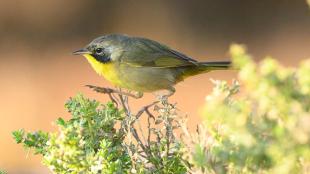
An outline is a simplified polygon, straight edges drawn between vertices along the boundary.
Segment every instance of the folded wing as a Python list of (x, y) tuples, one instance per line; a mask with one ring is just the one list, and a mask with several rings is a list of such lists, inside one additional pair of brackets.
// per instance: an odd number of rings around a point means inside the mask
[(192, 65), (197, 65), (198, 63), (197, 61), (181, 53), (171, 49), (168, 47), (155, 41), (143, 38), (131, 37), (125, 41), (123, 51), (121, 58), (121, 62), (124, 63), (129, 64), (133, 66), (140, 67), (152, 67), (159, 68), (176, 67)]

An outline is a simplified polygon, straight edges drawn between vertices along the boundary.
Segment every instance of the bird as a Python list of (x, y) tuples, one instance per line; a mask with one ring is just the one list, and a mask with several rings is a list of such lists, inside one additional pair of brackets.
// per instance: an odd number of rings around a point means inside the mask
[(136, 98), (142, 97), (144, 92), (153, 92), (163, 90), (168, 90), (167, 98), (176, 92), (174, 86), (188, 77), (216, 70), (226, 70), (231, 68), (231, 61), (206, 61), (200, 62), (190, 57), (163, 44), (153, 40), (141, 37), (131, 36), (123, 34), (108, 34), (96, 38), (83, 48), (73, 52), (74, 55), (83, 55), (88, 61), (97, 74), (103, 77), (117, 87), (126, 89), (137, 92)]

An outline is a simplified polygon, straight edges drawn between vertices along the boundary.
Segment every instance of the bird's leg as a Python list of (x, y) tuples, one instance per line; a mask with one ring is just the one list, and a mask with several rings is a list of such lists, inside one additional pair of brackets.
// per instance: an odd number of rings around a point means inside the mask
[(167, 104), (168, 102), (168, 98), (174, 94), (176, 90), (174, 89), (176, 88), (170, 87), (172, 88), (168, 89), (168, 94), (164, 95), (157, 95), (157, 99), (163, 104)]
[(132, 95), (135, 95), (137, 99), (140, 98), (144, 97), (143, 96), (143, 92), (136, 91), (135, 94)]
[(108, 94), (116, 93), (117, 94), (129, 96), (137, 99), (141, 98), (143, 95), (143, 93), (142, 92), (138, 92), (135, 94), (129, 92), (121, 91), (115, 89), (109, 88), (101, 87), (90, 85), (86, 85), (86, 87), (88, 87), (99, 93)]
[(176, 92), (175, 88), (171, 87), (168, 91), (170, 92), (166, 95), (167, 98), (171, 96)]

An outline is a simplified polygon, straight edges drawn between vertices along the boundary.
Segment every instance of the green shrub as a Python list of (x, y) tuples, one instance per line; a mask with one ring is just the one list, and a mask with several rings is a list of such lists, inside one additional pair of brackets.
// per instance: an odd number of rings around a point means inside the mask
[(112, 103), (108, 103), (105, 105), (100, 105), (97, 101), (86, 99), (81, 95), (78, 95), (67, 102), (65, 106), (72, 116), (72, 117), (68, 122), (60, 118), (56, 122), (59, 127), (59, 133), (46, 133), (39, 131), (32, 133), (26, 133), (22, 130), (12, 132), (17, 143), (22, 143), (28, 148), (34, 149), (36, 154), (40, 154), (43, 155), (43, 163), (56, 173), (97, 173), (104, 170), (104, 173), (123, 173), (130, 168), (130, 158), (126, 151), (122, 148), (123, 135), (120, 131), (114, 128), (116, 122), (123, 119), (122, 117), (122, 113), (117, 110)]
[[(117, 108), (114, 103), (108, 103), (103, 105), (96, 101), (87, 99), (80, 94), (68, 101), (65, 106), (71, 115), (71, 119), (66, 121), (60, 117), (56, 122), (59, 127), (59, 133), (47, 133), (40, 131), (32, 133), (27, 133), (23, 130), (14, 131), (13, 136), (17, 143), (22, 143), (27, 148), (34, 149), (35, 154), (41, 154), (43, 157), (43, 164), (55, 173), (71, 174), (80, 173), (92, 174), (103, 173), (103, 174), (126, 173), (185, 173), (186, 169), (182, 161), (180, 150), (180, 143), (174, 138), (173, 127), (173, 114), (169, 112), (173, 110), (172, 105), (157, 106), (159, 115), (156, 115), (156, 120), (153, 115), (149, 115), (148, 120), (148, 140), (145, 140), (144, 133), (137, 131), (134, 124), (142, 115), (142, 111), (148, 112), (147, 108), (145, 108), (135, 115), (128, 114), (124, 111)], [(162, 124), (161, 128), (150, 127)]]

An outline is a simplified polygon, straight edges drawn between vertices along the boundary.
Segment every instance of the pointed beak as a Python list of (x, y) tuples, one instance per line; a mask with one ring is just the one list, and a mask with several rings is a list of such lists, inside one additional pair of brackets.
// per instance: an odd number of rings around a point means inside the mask
[(82, 48), (82, 49), (75, 51), (71, 54), (75, 55), (79, 55), (88, 54), (92, 54), (92, 52), (91, 52), (85, 48)]

